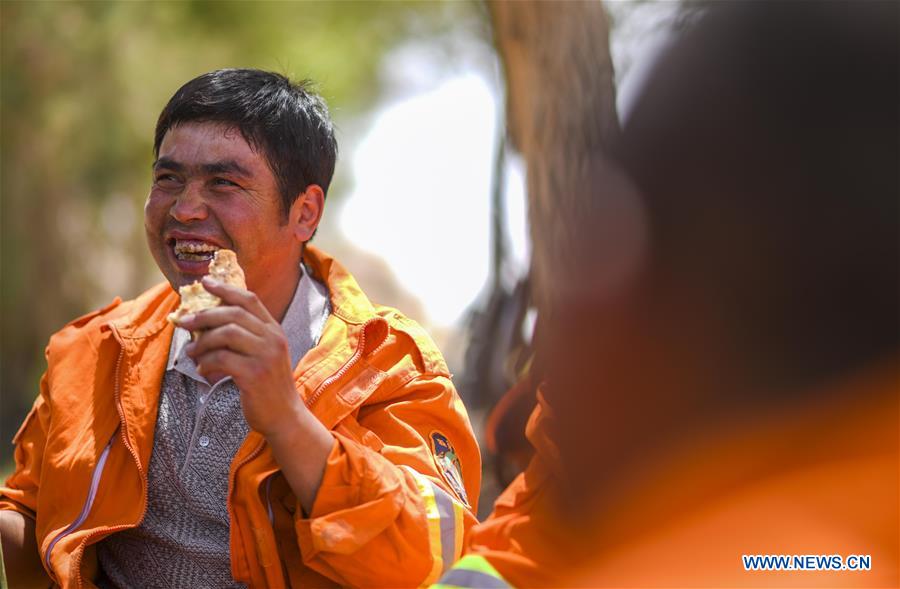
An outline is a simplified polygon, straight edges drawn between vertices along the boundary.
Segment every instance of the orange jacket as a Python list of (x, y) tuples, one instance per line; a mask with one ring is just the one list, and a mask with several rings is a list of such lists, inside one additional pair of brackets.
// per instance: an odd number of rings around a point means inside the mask
[[(335, 443), (311, 514), (306, 518), (260, 433), (250, 432), (231, 465), (229, 495), (231, 565), (233, 577), (254, 587), (414, 586), (433, 582), (460, 554), (464, 533), (473, 524), (480, 483), (480, 454), (465, 410), (452, 385), (445, 361), (423, 330), (394, 310), (371, 305), (351, 276), (336, 262), (310, 247), (304, 257), (314, 274), (328, 285), (333, 309), (317, 346), (302, 359), (295, 372), (297, 392), (334, 436)], [(146, 509), (148, 471), (161, 384), (174, 328), (165, 317), (178, 303), (178, 295), (165, 283), (128, 302), (115, 301), (108, 307), (74, 321), (52, 337), (47, 350), (48, 368), (41, 381), (41, 393), (15, 439), (16, 470), (0, 491), (0, 508), (12, 509), (36, 518), (37, 543), (47, 571), (63, 587), (91, 587), (98, 563), (93, 545), (111, 533), (138, 525)], [(465, 491), (451, 478), (460, 469)]]
[[(530, 466), (501, 495), (490, 518), (472, 529), (465, 552), (483, 557), (513, 586), (624, 587), (895, 587), (900, 586), (900, 495), (900, 477), (898, 373), (894, 365), (844, 381), (795, 407), (725, 424), (710, 424), (709, 431), (686, 433), (690, 439), (680, 449), (668, 448), (610, 484), (616, 490), (599, 505), (571, 506), (566, 514), (558, 510), (556, 459), (550, 432), (559, 425), (542, 398), (529, 423), (528, 436), (538, 451)], [(871, 571), (745, 571), (741, 555), (870, 555)], [(578, 485), (578, 473), (572, 474), (570, 483)]]

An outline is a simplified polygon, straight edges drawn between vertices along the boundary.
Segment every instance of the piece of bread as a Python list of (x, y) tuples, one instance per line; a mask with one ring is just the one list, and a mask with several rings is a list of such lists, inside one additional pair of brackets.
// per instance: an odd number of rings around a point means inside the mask
[(208, 268), (209, 275), (220, 282), (241, 288), (246, 289), (245, 275), (242, 269), (238, 263), (236, 253), (228, 249), (220, 249), (215, 252), (212, 260)]
[[(221, 299), (207, 291), (198, 280), (193, 283), (180, 287), (179, 292), (181, 303), (176, 310), (168, 315), (168, 320), (177, 325), (180, 318), (189, 314), (221, 305)], [(246, 285), (244, 273), (238, 262), (234, 251), (226, 249), (220, 249), (215, 252), (208, 269), (210, 277), (224, 283), (246, 289)]]

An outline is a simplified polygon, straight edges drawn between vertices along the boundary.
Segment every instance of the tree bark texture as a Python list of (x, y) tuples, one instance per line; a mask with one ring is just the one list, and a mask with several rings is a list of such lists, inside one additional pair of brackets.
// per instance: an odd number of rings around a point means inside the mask
[(522, 154), (526, 163), (534, 293), (540, 308), (546, 308), (550, 295), (579, 273), (576, 251), (582, 234), (589, 231), (598, 206), (598, 172), (604, 168), (605, 154), (619, 133), (615, 101), (614, 71), (609, 48), (609, 24), (603, 5), (598, 1), (515, 1), (488, 1), (496, 45), (505, 71), (508, 134), (513, 147)]

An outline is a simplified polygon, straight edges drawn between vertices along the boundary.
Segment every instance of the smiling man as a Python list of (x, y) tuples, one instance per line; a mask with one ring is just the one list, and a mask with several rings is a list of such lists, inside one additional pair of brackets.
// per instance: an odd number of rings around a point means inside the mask
[[(51, 338), (40, 394), (16, 438), (16, 470), (0, 491), (0, 528), (5, 562), (12, 586), (47, 586), (47, 577), (64, 587), (200, 587), (411, 586), (431, 583), (458, 557), (465, 531), (473, 523), (480, 482), (480, 456), (470, 425), (440, 353), (420, 327), (396, 311), (371, 304), (350, 275), (337, 262), (307, 244), (320, 222), (337, 154), (332, 124), (322, 99), (280, 75), (255, 70), (219, 70), (193, 79), (175, 93), (157, 121), (152, 186), (144, 208), (148, 246), (167, 281), (130, 301), (119, 301), (74, 321)], [(198, 280), (224, 304), (180, 319), (177, 327), (165, 320), (180, 302), (174, 289)], [(204, 278), (214, 251), (233, 249), (246, 275), (246, 290)]]

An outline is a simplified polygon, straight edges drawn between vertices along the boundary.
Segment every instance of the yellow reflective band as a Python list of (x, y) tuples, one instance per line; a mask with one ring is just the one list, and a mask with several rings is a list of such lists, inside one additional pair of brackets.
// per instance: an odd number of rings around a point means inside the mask
[(462, 554), (464, 535), (464, 520), (467, 507), (457, 500), (455, 496), (445, 490), (426, 476), (408, 466), (403, 466), (412, 474), (425, 507), (425, 514), (429, 529), (430, 550), (433, 557), (432, 569), (424, 583), (426, 585), (435, 582)]
[(454, 556), (454, 560), (459, 558), (462, 554), (462, 548), (464, 532), (464, 514), (465, 508), (459, 503), (453, 500), (454, 518), (455, 533)]
[(502, 577), (498, 571), (493, 567), (487, 559), (480, 555), (474, 554), (469, 554), (464, 557), (455, 563), (453, 568), (481, 572), (502, 579)]
[(446, 573), (437, 584), (431, 586), (431, 589), (512, 589), (511, 585), (507, 583), (499, 573), (486, 559), (478, 555), (468, 555), (456, 563), (451, 570)]
[(433, 561), (432, 569), (424, 581), (422, 586), (427, 586), (435, 582), (440, 576), (443, 571), (443, 565), (441, 535), (441, 519), (433, 489), (429, 480), (412, 468), (406, 467), (413, 476), (419, 492), (425, 506), (426, 518), (429, 530), (429, 543)]
[(416, 477), (419, 490), (426, 508), (426, 514), (429, 530), (429, 542), (433, 558), (433, 565), (431, 571), (426, 579), (425, 584), (433, 583), (439, 577), (443, 570), (443, 562), (441, 546), (441, 531), (440, 526), (441, 518), (438, 510), (434, 493), (429, 482), (420, 480), (420, 477)]

